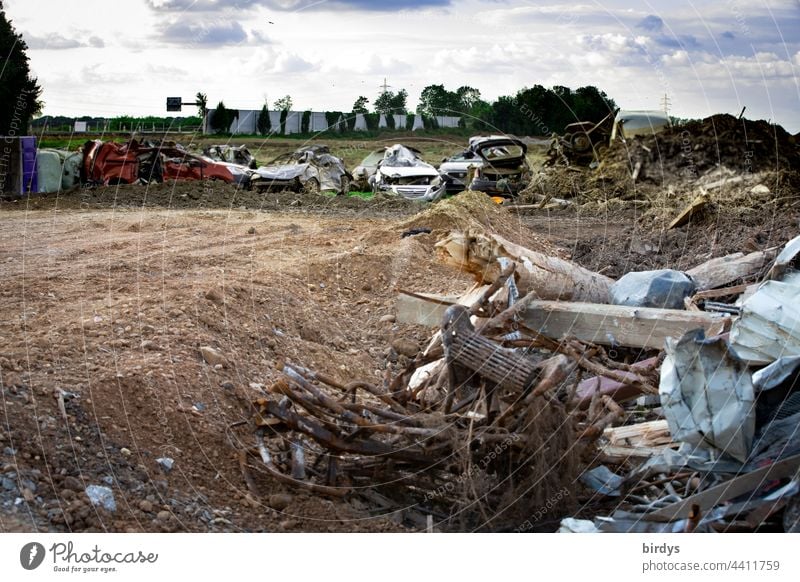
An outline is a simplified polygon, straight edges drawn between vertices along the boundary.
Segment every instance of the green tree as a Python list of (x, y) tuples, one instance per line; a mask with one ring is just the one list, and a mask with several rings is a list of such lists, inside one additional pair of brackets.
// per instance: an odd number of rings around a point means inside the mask
[(374, 108), (377, 113), (390, 114), (396, 113), (401, 114), (407, 113), (407, 101), (408, 93), (404, 88), (396, 93), (389, 91), (382, 92), (378, 98), (374, 101)]
[(257, 121), (257, 128), (258, 132), (262, 135), (266, 135), (270, 133), (271, 127), (271, 122), (266, 102), (262, 108), (258, 116)]
[(279, 111), (291, 111), (293, 103), (291, 96), (287, 94), (283, 97), (275, 101), (274, 104), (275, 109)]
[(226, 108), (223, 101), (220, 101), (214, 111), (211, 121), (211, 128), (217, 133), (228, 133), (231, 125), (236, 118), (238, 118), (238, 110), (230, 109)]
[(354, 103), (352, 109), (352, 113), (357, 114), (359, 113), (364, 114), (368, 113), (368, 109), (367, 106), (370, 100), (364, 96), (359, 96)]
[(206, 94), (202, 92), (198, 92), (196, 95), (196, 103), (198, 107), (199, 114), (201, 118), (204, 118), (207, 110), (208, 99)]
[(11, 23), (6, 17), (1, 0), (0, 1), (0, 54), (3, 60), (0, 69), (0, 134), (11, 135), (25, 135), (30, 119), (41, 110), (42, 106), (40, 99), (42, 90), (35, 77), (31, 77), (28, 58), (26, 52), (28, 48), (21, 35), (17, 34)]
[(420, 95), (417, 113), (428, 116), (442, 115), (449, 113), (456, 101), (456, 95), (444, 88), (444, 85), (439, 84), (426, 86), (423, 90)]

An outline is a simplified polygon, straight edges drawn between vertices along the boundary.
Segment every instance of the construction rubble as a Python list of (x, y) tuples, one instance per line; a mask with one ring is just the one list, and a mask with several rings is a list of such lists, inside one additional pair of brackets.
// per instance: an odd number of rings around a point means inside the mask
[(398, 373), (387, 372), (382, 381), (343, 382), (294, 362), (283, 362), (279, 376), (253, 403), (253, 441), (240, 443), (240, 465), (245, 482), (251, 484), (256, 471), (289, 485), (327, 496), (359, 498), (372, 507), (401, 513), (406, 522), (420, 528), (448, 530), (626, 532), (799, 531), (800, 446), (800, 236), (781, 248), (714, 258), (689, 270), (630, 273), (616, 281), (561, 258), (519, 246), (497, 234), (470, 228), (441, 235), (435, 249), (441, 261), (475, 277), (475, 285), (459, 297), (400, 291), (395, 306), (396, 323), (425, 326), (431, 330), (429, 344)]

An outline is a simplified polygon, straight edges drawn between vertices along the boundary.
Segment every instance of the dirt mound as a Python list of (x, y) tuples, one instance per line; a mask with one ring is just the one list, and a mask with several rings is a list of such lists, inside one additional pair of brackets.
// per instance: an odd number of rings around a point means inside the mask
[(431, 228), (436, 236), (451, 231), (467, 231), (498, 234), (521, 245), (547, 252), (550, 247), (547, 242), (538, 236), (523, 223), (518, 216), (492, 201), (484, 192), (466, 191), (455, 196), (437, 203), (417, 214), (401, 224), (402, 228)]
[(718, 114), (705, 119), (674, 127), (658, 134), (615, 142), (604, 157), (601, 168), (608, 169), (615, 167), (627, 169), (629, 175), (640, 165), (637, 180), (661, 183), (694, 180), (719, 167), (726, 167), (737, 172), (746, 173), (769, 171), (791, 170), (800, 166), (800, 151), (794, 138), (780, 126), (770, 124), (763, 120), (755, 121), (739, 119), (727, 114)]

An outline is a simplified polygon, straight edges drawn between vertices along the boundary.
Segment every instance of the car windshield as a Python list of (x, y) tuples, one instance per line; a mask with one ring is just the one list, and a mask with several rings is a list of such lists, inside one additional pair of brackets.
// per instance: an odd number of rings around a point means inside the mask
[(520, 158), (523, 157), (525, 152), (521, 146), (513, 144), (488, 147), (482, 149), (482, 154), (488, 161), (500, 161)]

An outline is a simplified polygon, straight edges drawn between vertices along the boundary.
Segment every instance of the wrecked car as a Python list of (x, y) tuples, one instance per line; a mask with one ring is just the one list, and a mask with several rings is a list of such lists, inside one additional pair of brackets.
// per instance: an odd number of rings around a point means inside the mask
[(553, 134), (552, 140), (546, 155), (549, 156), (544, 165), (553, 165), (559, 163), (567, 165), (590, 165), (601, 157), (603, 151), (607, 149), (612, 131), (614, 113), (610, 113), (597, 123), (586, 121), (575, 122), (567, 125), (562, 135)]
[[(468, 149), (461, 155), (466, 161), (454, 162), (455, 166), (445, 166), (445, 172), (451, 175), (453, 181), (459, 178), (463, 180), (469, 190), (481, 191), (491, 195), (506, 197), (515, 196), (528, 185), (531, 175), (530, 168), (526, 158), (527, 146), (524, 142), (514, 137), (506, 136), (475, 136), (470, 139)], [(474, 164), (474, 174), (470, 169)], [(468, 160), (475, 160), (475, 164)], [(456, 188), (455, 182), (452, 188)]]
[(254, 170), (250, 184), (259, 191), (270, 190), (274, 191), (287, 190), (298, 192), (318, 193), (322, 191), (333, 191), (341, 195), (349, 193), (352, 176), (346, 169), (342, 160), (331, 154), (327, 146), (321, 145), (303, 146), (291, 153), (282, 154), (269, 163)]
[(81, 169), (81, 181), (88, 184), (105, 185), (158, 183), (169, 179), (180, 180), (220, 180), (227, 183), (238, 184), (246, 187), (249, 183), (249, 173), (238, 167), (232, 167), (196, 156), (176, 146), (144, 146), (135, 140), (122, 144), (96, 140), (85, 142), (83, 149), (83, 163)]
[(255, 158), (245, 145), (236, 146), (226, 145), (211, 145), (203, 149), (203, 156), (217, 162), (242, 166), (252, 169), (256, 169), (257, 165)]
[(457, 193), (468, 189), (468, 185), (471, 181), (470, 171), (474, 176), (474, 168), (477, 168), (482, 162), (475, 152), (468, 149), (458, 153), (448, 158), (444, 158), (439, 167), (439, 172), (445, 184), (447, 193)]
[(517, 138), (492, 136), (487, 138), (480, 138), (472, 142), (470, 147), (482, 159), (483, 164), (476, 168), (474, 177), (469, 185), (470, 189), (504, 197), (515, 196), (529, 184), (531, 172), (526, 158), (527, 148), (526, 144)]
[(440, 199), (445, 194), (445, 186), (444, 182), (436, 169), (421, 158), (419, 151), (401, 144), (396, 144), (385, 149), (383, 157), (379, 163), (376, 171), (369, 181), (374, 193), (391, 193), (413, 200), (422, 200), (432, 202)]
[(359, 191), (369, 191), (371, 187), (369, 180), (376, 173), (378, 165), (384, 156), (385, 148), (380, 148), (369, 153), (353, 171), (353, 189)]

